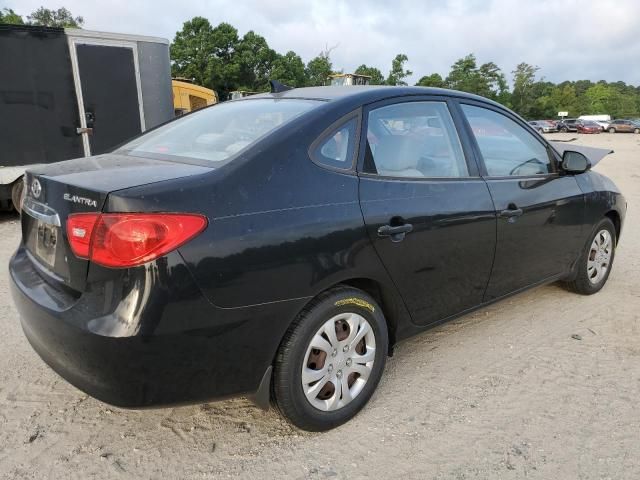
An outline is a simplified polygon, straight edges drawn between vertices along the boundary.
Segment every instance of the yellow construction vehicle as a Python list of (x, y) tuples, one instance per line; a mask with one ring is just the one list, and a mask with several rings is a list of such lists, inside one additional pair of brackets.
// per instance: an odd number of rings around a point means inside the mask
[(172, 85), (175, 115), (179, 116), (194, 110), (218, 103), (218, 98), (216, 92), (208, 88), (196, 85), (186, 79), (178, 78), (172, 80)]

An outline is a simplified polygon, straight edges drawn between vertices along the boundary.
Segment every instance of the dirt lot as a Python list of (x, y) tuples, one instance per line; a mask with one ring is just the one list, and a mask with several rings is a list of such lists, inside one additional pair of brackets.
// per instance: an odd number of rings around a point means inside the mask
[[(580, 136), (579, 144), (613, 147), (616, 152), (595, 168), (613, 178), (628, 198), (629, 212), (614, 268), (606, 288), (594, 297), (572, 295), (555, 285), (539, 288), (424, 333), (400, 345), (389, 362), (383, 381), (368, 407), (351, 423), (326, 434), (305, 434), (290, 427), (273, 412), (265, 413), (243, 399), (203, 405), (148, 411), (128, 411), (112, 408), (84, 395), (49, 370), (28, 345), (9, 297), (7, 274), (0, 275), (0, 478), (352, 478), (453, 478), (628, 479), (640, 476), (640, 171), (640, 134)], [(15, 216), (0, 216), (0, 265), (4, 273), (9, 257), (19, 240), (19, 225)]]

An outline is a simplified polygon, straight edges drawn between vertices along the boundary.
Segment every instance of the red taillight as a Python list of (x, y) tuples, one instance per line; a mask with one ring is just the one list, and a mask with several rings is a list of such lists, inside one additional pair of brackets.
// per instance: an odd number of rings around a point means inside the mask
[(81, 258), (89, 258), (90, 244), (94, 227), (101, 214), (95, 213), (86, 213), (84, 214), (73, 214), (68, 217), (67, 222), (67, 236), (72, 249), (75, 255)]
[(67, 220), (67, 234), (72, 250), (76, 256), (88, 259), (103, 266), (121, 268), (130, 267), (148, 262), (164, 255), (185, 243), (204, 230), (208, 224), (205, 216), (193, 214), (152, 213), (111, 213), (105, 214), (83, 213), (70, 215)]

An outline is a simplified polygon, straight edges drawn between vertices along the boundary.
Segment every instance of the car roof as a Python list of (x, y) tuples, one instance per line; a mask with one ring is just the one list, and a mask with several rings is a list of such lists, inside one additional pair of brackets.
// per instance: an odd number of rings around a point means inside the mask
[(266, 93), (254, 96), (249, 98), (281, 98), (314, 99), (328, 101), (351, 100), (363, 104), (394, 97), (418, 95), (429, 95), (452, 96), (480, 101), (504, 108), (504, 106), (487, 98), (472, 94), (455, 90), (430, 87), (361, 85), (357, 86), (328, 86), (296, 88), (277, 93)]

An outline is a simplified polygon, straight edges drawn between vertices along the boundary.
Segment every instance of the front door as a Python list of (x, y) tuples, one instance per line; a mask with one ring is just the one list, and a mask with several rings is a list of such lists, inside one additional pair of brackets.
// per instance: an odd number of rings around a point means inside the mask
[(480, 178), (474, 161), (465, 155), (446, 100), (424, 100), (383, 102), (365, 110), (360, 157), (360, 203), (369, 236), (378, 254), (399, 290), (415, 322), (426, 325), (463, 311), (480, 303), (489, 278), (495, 247), (496, 222), (494, 208), (486, 183)]
[(497, 244), (494, 265), (485, 298), (488, 301), (568, 271), (581, 249), (584, 208), (584, 196), (573, 176), (560, 174), (557, 170), (557, 160), (551, 148), (540, 138), (525, 127), (523, 123), (503, 111), (478, 104), (462, 103), (461, 107), (476, 145), (478, 156), (483, 159), (482, 172), (487, 182), (495, 205), (497, 217)]
[(86, 138), (90, 148), (88, 154), (95, 155), (107, 152), (120, 144), (142, 132), (144, 128), (140, 105), (138, 78), (136, 74), (134, 48), (127, 46), (80, 43), (75, 43), (77, 65), (80, 83), (83, 120), (83, 126), (89, 128)]

